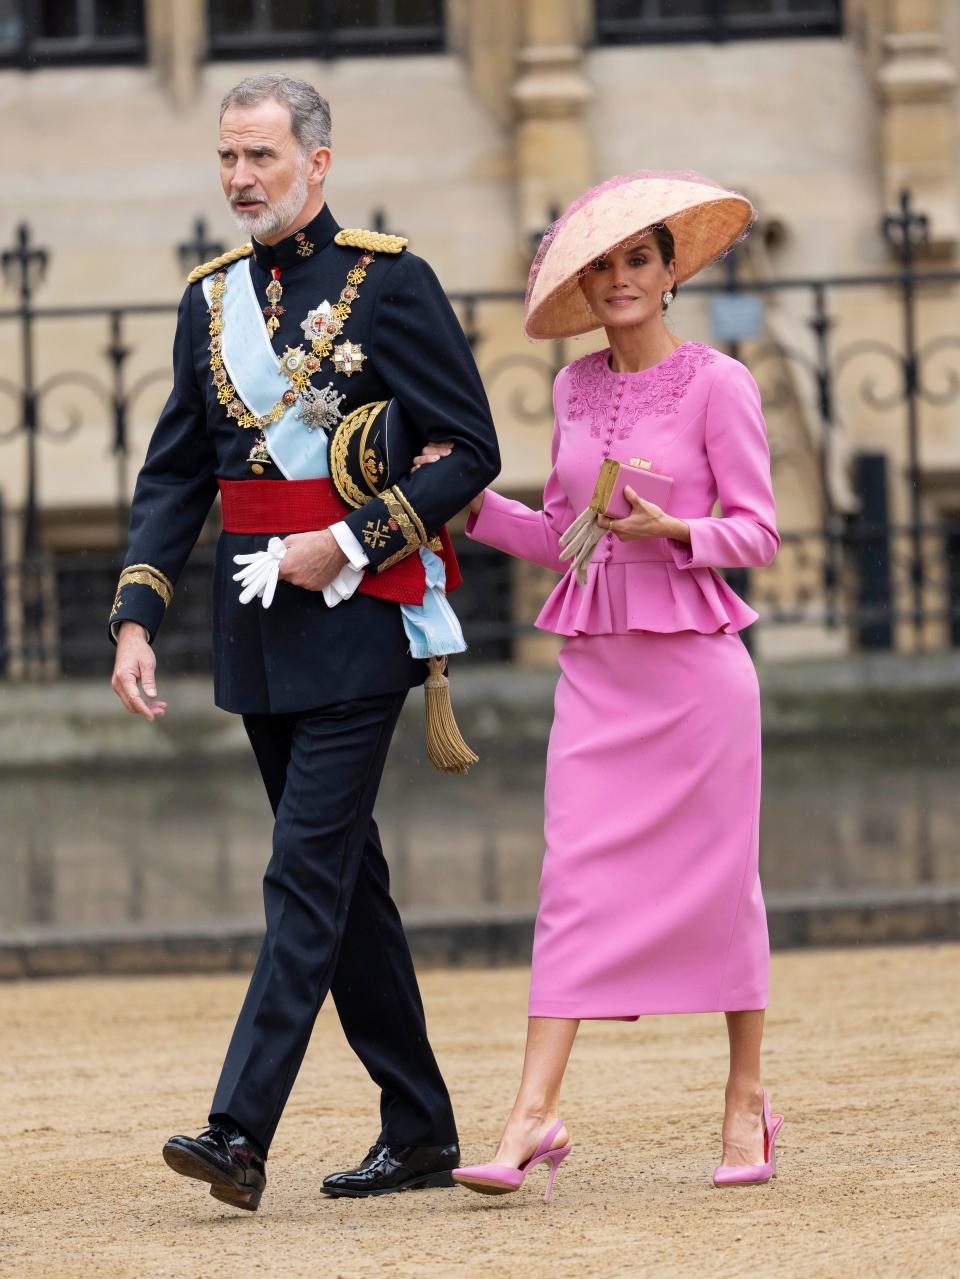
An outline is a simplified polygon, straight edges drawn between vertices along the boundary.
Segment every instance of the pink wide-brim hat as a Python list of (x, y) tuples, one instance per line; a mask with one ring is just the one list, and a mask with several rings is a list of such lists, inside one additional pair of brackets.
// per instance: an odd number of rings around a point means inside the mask
[(698, 174), (642, 171), (631, 175), (614, 177), (583, 194), (546, 232), (531, 267), (525, 303), (524, 328), (531, 339), (560, 339), (586, 333), (602, 326), (587, 306), (578, 282), (585, 267), (658, 225), (666, 225), (674, 235), (677, 284), (683, 283), (724, 254), (748, 233), (756, 214), (748, 198)]

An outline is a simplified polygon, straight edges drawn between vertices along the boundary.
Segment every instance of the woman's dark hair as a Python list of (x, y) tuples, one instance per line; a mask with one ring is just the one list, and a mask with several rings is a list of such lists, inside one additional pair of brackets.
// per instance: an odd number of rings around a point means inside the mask
[[(654, 239), (664, 265), (668, 266), (676, 256), (674, 236), (667, 224), (658, 224), (650, 228), (649, 233)], [(672, 290), (674, 297), (678, 294), (679, 285), (674, 284)], [(667, 305), (663, 303), (662, 308), (665, 313)]]

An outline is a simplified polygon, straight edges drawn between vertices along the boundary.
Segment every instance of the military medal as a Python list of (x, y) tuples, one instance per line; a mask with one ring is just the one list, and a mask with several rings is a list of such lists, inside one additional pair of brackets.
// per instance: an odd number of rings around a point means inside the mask
[[(301, 325), (306, 338), (310, 340), (312, 353), (318, 361), (329, 357), (333, 351), (333, 340), (340, 335), (346, 322), (350, 317), (352, 306), (366, 277), (366, 269), (374, 260), (372, 255), (366, 253), (361, 256), (356, 266), (348, 272), (347, 281), (336, 303), (332, 305), (326, 300), (310, 311)], [(338, 372), (344, 371), (338, 366), (333, 358)], [(350, 372), (357, 371), (351, 368)]]
[(345, 395), (335, 393), (332, 382), (322, 390), (308, 384), (300, 394), (298, 400), (300, 407), (296, 415), (298, 420), (302, 420), (310, 432), (320, 428), (328, 432), (334, 429), (342, 418), (339, 406)]
[(305, 369), (306, 356), (302, 344), (295, 347), (286, 347), (280, 362), (281, 370), (295, 383), (304, 373), (309, 371)]
[(360, 344), (344, 341), (333, 349), (333, 362), (337, 372), (349, 377), (354, 373), (361, 371), (363, 363), (367, 358)]
[(300, 326), (304, 333), (307, 340), (313, 341), (322, 339), (326, 331), (327, 321), (332, 308), (329, 301), (325, 300), (315, 308), (308, 312), (306, 318), (302, 321)]
[(340, 403), (345, 397), (334, 390), (331, 382), (322, 391), (313, 386), (310, 380), (311, 376), (319, 367), (320, 361), (315, 355), (306, 353), (301, 345), (294, 348), (287, 347), (280, 361), (280, 369), (291, 382), (295, 391), (287, 392), (285, 396), (293, 395), (300, 407), (297, 416), (311, 431), (321, 428), (328, 431), (334, 428), (342, 417), (339, 407)]
[(307, 239), (304, 231), (299, 231), (294, 237), (297, 247), (296, 251), (300, 257), (305, 258), (310, 257), (315, 251), (315, 245)]
[(250, 452), (247, 459), (254, 474), (259, 475), (264, 473), (265, 467), (272, 464), (272, 460), (267, 449), (264, 432), (261, 430), (258, 435), (253, 447)]
[(285, 308), (279, 305), (283, 290), (280, 280), (280, 270), (274, 266), (271, 273), (273, 277), (266, 287), (266, 295), (268, 299), (268, 305), (263, 308), (264, 314), (268, 317), (266, 327), (271, 339), (279, 327), (279, 317), (285, 314)]
[[(320, 429), (331, 431), (342, 418), (339, 406), (345, 397), (335, 391), (331, 382), (322, 391), (312, 385), (311, 378), (319, 369), (323, 360), (331, 355), (336, 372), (349, 376), (361, 370), (366, 357), (359, 344), (343, 341), (335, 349), (332, 340), (340, 334), (366, 277), (366, 269), (375, 259), (366, 251), (350, 271), (337, 303), (322, 302), (310, 312), (300, 326), (311, 343), (309, 355), (302, 345), (287, 347), (279, 361), (280, 370), (292, 385), (266, 414), (256, 415), (244, 404), (230, 380), (223, 360), (224, 298), (227, 288), (227, 270), (218, 271), (211, 282), (209, 307), (210, 359), (211, 376), (218, 402), (241, 429), (258, 429), (258, 437), (247, 459), (254, 473), (260, 475), (273, 462), (267, 449), (265, 430), (295, 405), (299, 405), (297, 419), (302, 420), (309, 431)], [(279, 303), (283, 293), (279, 268), (274, 268), (266, 289), (268, 305), (263, 307), (268, 335), (272, 338), (279, 327), (279, 319), (286, 311)], [(316, 247), (301, 233), (297, 233), (298, 251), (303, 258), (312, 255)]]

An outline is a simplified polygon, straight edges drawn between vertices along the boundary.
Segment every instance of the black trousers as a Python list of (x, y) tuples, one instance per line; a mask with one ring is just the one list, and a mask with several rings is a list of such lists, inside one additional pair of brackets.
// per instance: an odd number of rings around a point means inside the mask
[(314, 1022), (329, 989), (348, 1041), (381, 1091), (381, 1140), (398, 1145), (442, 1145), (457, 1140), (450, 1099), (427, 1037), (423, 1007), (405, 934), (389, 889), (389, 873), (372, 813), (389, 745), (406, 693), (390, 693), (298, 714), (243, 717), (275, 815), (273, 854), (264, 878), (266, 934), (216, 1089), (210, 1119), (231, 1118), (267, 1151), (309, 1042)]

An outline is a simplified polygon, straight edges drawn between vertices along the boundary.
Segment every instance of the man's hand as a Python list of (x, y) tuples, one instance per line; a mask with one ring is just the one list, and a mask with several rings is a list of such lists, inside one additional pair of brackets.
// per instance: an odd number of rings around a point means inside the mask
[[(141, 716), (151, 722), (164, 715), (168, 703), (156, 699), (156, 658), (143, 627), (133, 621), (123, 621), (119, 628), (112, 684), (113, 690), (130, 713)], [(142, 686), (143, 697), (138, 686)]]
[(290, 535), (283, 541), (288, 550), (280, 564), (280, 579), (307, 590), (320, 591), (331, 583), (348, 561), (333, 535), (327, 529)]

